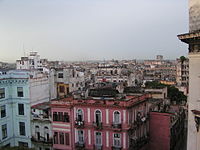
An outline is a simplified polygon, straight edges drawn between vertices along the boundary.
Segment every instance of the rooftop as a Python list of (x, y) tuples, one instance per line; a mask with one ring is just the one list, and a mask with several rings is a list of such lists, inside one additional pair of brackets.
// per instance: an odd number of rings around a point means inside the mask
[(90, 105), (94, 106), (97, 105), (103, 107), (131, 107), (138, 104), (145, 102), (150, 98), (151, 98), (151, 95), (149, 94), (141, 94), (139, 95), (135, 95), (125, 96), (124, 98), (120, 99), (98, 99), (90, 97), (86, 99), (73, 99), (73, 97), (70, 97), (58, 100), (56, 99), (51, 101), (51, 105), (62, 107), (68, 106), (79, 105)]
[(193, 39), (198, 40), (200, 40), (200, 31), (196, 31), (196, 32), (181, 34), (182, 35), (178, 35), (179, 40), (180, 40), (186, 43), (189, 43), (190, 40), (195, 40)]
[(32, 106), (31, 108), (33, 109), (37, 109), (42, 110), (49, 109), (50, 107), (50, 102), (46, 102), (38, 104)]

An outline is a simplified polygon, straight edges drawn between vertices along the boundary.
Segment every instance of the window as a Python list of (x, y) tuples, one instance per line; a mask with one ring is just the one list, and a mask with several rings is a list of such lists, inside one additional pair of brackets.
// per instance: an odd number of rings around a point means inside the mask
[(18, 104), (18, 114), (20, 115), (24, 115), (24, 104)]
[(84, 138), (83, 131), (82, 130), (78, 130), (78, 142), (80, 143), (84, 143)]
[(24, 142), (19, 142), (18, 145), (19, 143), (19, 147), (28, 147), (28, 143)]
[(40, 141), (40, 130), (39, 126), (35, 126), (35, 133), (38, 141), (39, 139)]
[(23, 97), (23, 87), (17, 87), (17, 96), (19, 97)]
[(59, 134), (60, 144), (64, 144), (64, 133), (60, 132)]
[(53, 112), (53, 121), (67, 122), (69, 122), (69, 116), (67, 112), (66, 113), (65, 111), (63, 116), (63, 112)]
[(117, 147), (121, 147), (121, 138), (119, 133), (114, 133), (114, 137), (113, 146)]
[(58, 112), (58, 121), (62, 121), (63, 119), (63, 112)]
[(7, 137), (7, 124), (3, 124), (5, 125), (2, 125), (2, 139), (8, 138)]
[(53, 121), (58, 121), (58, 117), (57, 112), (53, 112)]
[(114, 124), (120, 124), (121, 122), (120, 118), (121, 119), (120, 117), (120, 113), (117, 111), (115, 111), (114, 114)]
[(69, 133), (65, 133), (65, 140), (66, 144), (65, 142), (66, 145), (70, 145), (69, 142)]
[(65, 87), (63, 86), (59, 86), (59, 91), (60, 93), (64, 93), (65, 89)]
[(67, 95), (69, 92), (69, 87), (67, 87)]
[(7, 117), (6, 116), (6, 106), (4, 105), (0, 107), (1, 111), (1, 118)]
[(58, 78), (63, 78), (63, 73), (58, 73)]
[(102, 145), (102, 136), (101, 132), (96, 132), (96, 145)]
[(58, 144), (58, 132), (54, 132), (54, 144)]
[(63, 122), (69, 122), (69, 117), (68, 113), (65, 112), (64, 114), (64, 118)]
[(45, 125), (44, 130), (45, 141), (49, 141), (49, 131), (48, 126), (47, 128)]
[(96, 123), (100, 123), (101, 121), (101, 111), (100, 110), (96, 110), (95, 115)]
[(5, 97), (5, 88), (0, 88), (0, 99), (6, 98)]
[(83, 111), (80, 109), (78, 109), (77, 112), (77, 121), (83, 121)]
[(25, 130), (25, 123), (23, 122), (19, 122), (19, 132), (21, 136), (25, 136), (26, 135)]

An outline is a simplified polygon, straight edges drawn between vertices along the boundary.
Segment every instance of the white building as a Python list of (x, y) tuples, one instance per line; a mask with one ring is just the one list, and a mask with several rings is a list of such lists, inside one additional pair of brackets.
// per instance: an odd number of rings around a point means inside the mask
[(82, 90), (85, 86), (85, 76), (84, 72), (78, 70), (74, 68), (58, 68), (54, 69), (51, 69), (49, 77), (50, 89), (50, 98), (53, 99), (61, 97), (65, 97), (70, 93), (78, 90)]
[(30, 124), (30, 109), (29, 80), (29, 76), (28, 72), (24, 71), (15, 70), (13, 71), (9, 71), (5, 74), (0, 75), (0, 129), (0, 147), (5, 146), (18, 146), (31, 147), (31, 142), (30, 137), (31, 139)]
[(48, 102), (50, 99), (50, 90), (49, 79), (48, 75), (45, 74), (38, 71), (31, 71), (30, 74), (29, 82), (30, 84), (29, 83), (30, 93), (30, 100), (31, 106), (34, 105), (45, 102)]
[(135, 74), (130, 72), (131, 71), (127, 69), (122, 66), (117, 65), (113, 66), (108, 64), (104, 65), (100, 65), (95, 69), (92, 70), (93, 75), (94, 73), (95, 79), (95, 83), (103, 82), (107, 82), (126, 83), (128, 87), (129, 86), (135, 86), (135, 81), (136, 77)]
[(45, 103), (38, 104), (31, 107), (31, 132), (32, 138), (31, 136), (32, 145), (35, 149), (36, 150), (52, 150), (53, 141), (52, 134), (52, 129), (51, 122), (52, 122), (50, 109), (49, 102), (45, 102)]
[(47, 59), (40, 59), (40, 54), (39, 56), (37, 52), (30, 52), (29, 56), (27, 57), (21, 57), (21, 59), (16, 61), (16, 69), (29, 70), (33, 70), (33, 69), (42, 71), (43, 72), (48, 72), (47, 66), (48, 64), (46, 63), (48, 63)]
[(188, 109), (188, 129), (187, 150), (200, 150), (200, 130), (199, 132), (200, 126), (200, 76), (200, 31), (200, 1), (198, 0), (189, 0), (189, 4), (190, 20), (189, 18), (190, 24), (190, 32), (186, 34), (179, 35), (178, 38), (182, 41), (188, 44), (189, 44), (189, 90)]
[(183, 59), (185, 60), (177, 59), (176, 72), (177, 76), (176, 77), (176, 81), (178, 86), (182, 86), (187, 87), (189, 84), (189, 59), (187, 58)]

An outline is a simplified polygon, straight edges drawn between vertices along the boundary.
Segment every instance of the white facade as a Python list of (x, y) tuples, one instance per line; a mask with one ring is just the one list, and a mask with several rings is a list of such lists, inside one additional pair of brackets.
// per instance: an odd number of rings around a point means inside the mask
[(189, 70), (190, 74), (189, 79), (189, 96), (188, 103), (189, 101), (188, 108), (188, 134), (187, 149), (190, 150), (199, 150), (200, 148), (200, 132), (197, 132), (196, 124), (195, 119), (195, 114), (193, 114), (192, 110), (196, 110), (200, 111), (200, 83), (200, 67), (199, 69), (200, 63), (200, 53), (196, 54), (191, 54), (193, 53), (189, 54), (189, 60), (190, 60), (189, 64), (190, 66)]
[(30, 106), (29, 85), (28, 79), (29, 77), (28, 72), (16, 71), (10, 71), (4, 75), (0, 75), (0, 109), (1, 107), (0, 114), (0, 146), (20, 146), (31, 147), (31, 143), (30, 138), (31, 138), (30, 125)]
[(49, 70), (47, 68), (47, 60), (45, 59), (40, 59), (40, 54), (39, 56), (37, 52), (30, 52), (29, 56), (27, 57), (21, 57), (21, 60), (17, 60), (16, 63), (16, 69), (28, 70), (32, 70), (34, 69), (39, 70), (43, 72), (47, 72), (48, 74)]
[(34, 105), (38, 104), (39, 103), (48, 102), (50, 99), (50, 92), (49, 79), (47, 75), (39, 72), (37, 71), (33, 71), (35, 72), (31, 72), (30, 79), (29, 78), (30, 86), (30, 98), (31, 106)]
[(51, 69), (49, 77), (50, 89), (50, 98), (53, 99), (57, 98), (57, 87), (58, 83), (68, 84), (69, 86), (69, 92), (73, 92), (78, 90), (82, 90), (83, 87), (85, 87), (85, 76), (84, 72), (78, 71), (75, 69), (71, 69), (65, 68), (67, 69)]
[(187, 87), (189, 84), (189, 59), (187, 58), (183, 61), (180, 60), (182, 59), (177, 59), (176, 72), (176, 81), (178, 86), (181, 87)]
[(100, 65), (96, 68), (92, 70), (92, 72), (95, 76), (95, 83), (104, 82), (114, 82), (118, 83), (120, 82), (127, 83), (127, 86), (135, 86), (135, 82), (136, 76), (134, 73), (130, 73), (128, 69), (124, 68), (121, 66), (111, 66), (108, 64), (106, 64), (102, 65), (104, 66)]
[(52, 137), (52, 129), (51, 122), (52, 120), (50, 114), (50, 110), (49, 103), (41, 103), (43, 104), (36, 105), (31, 108), (31, 123), (32, 147), (36, 148), (34, 149), (37, 150), (52, 150), (52, 146), (53, 142)]
[(198, 0), (189, 0), (189, 13), (190, 17), (189, 18), (189, 22), (190, 32), (192, 32), (200, 30), (200, 1)]

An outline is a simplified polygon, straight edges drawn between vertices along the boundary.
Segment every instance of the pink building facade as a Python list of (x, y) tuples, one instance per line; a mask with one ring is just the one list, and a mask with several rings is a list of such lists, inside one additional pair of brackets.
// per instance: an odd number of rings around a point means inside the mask
[(154, 111), (150, 112), (150, 121), (149, 126), (150, 124), (150, 130), (149, 150), (173, 150), (186, 149), (184, 148), (185, 144), (185, 141), (186, 133), (184, 125), (185, 123), (185, 111), (182, 107), (178, 106), (171, 106), (169, 110), (167, 111), (161, 112), (163, 111)]
[(70, 98), (59, 100), (54, 100), (51, 105), (52, 109), (53, 123), (52, 125), (53, 129), (53, 137), (54, 141), (53, 148), (56, 150), (66, 150), (77, 149), (100, 150), (118, 150), (139, 149), (145, 145), (145, 141), (148, 137), (149, 127), (148, 117), (149, 109), (147, 103), (150, 96), (148, 93), (143, 95), (135, 96), (128, 96), (125, 98), (117, 100), (113, 99), (90, 99), (78, 100)]

